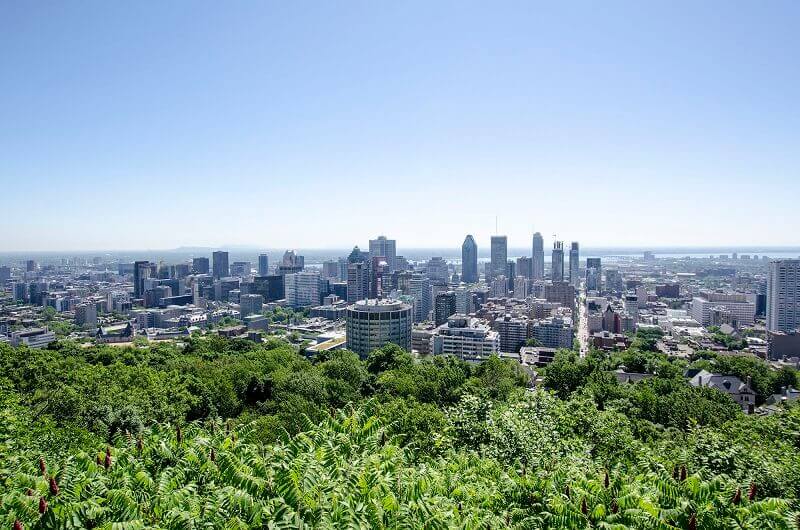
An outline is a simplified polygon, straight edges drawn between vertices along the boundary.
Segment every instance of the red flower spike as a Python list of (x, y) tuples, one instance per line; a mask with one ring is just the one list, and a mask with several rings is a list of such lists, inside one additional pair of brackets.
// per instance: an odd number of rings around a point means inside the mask
[(13, 530), (23, 530), (23, 528), (24, 528), (22, 524), (19, 520), (15, 520), (13, 526)]
[(46, 475), (46, 466), (45, 462), (43, 458), (40, 458), (39, 461), (39, 468), (42, 475)]
[(51, 477), (49, 481), (49, 489), (51, 494), (55, 496), (59, 495), (59, 487), (54, 477)]
[(581, 504), (581, 511), (584, 516), (586, 516), (588, 513), (588, 506), (585, 498), (583, 498)]
[(112, 461), (111, 456), (108, 454), (106, 454), (103, 464), (105, 469), (107, 470), (111, 467)]
[(48, 507), (48, 505), (46, 501), (43, 497), (40, 497), (38, 510), (39, 514), (43, 514), (47, 511)]
[(741, 488), (737, 488), (736, 492), (733, 497), (732, 500), (732, 504), (736, 505), (740, 504), (742, 495)]
[(697, 527), (696, 514), (693, 513), (690, 518), (688, 524), (688, 530), (697, 530)]
[(752, 502), (755, 498), (757, 491), (757, 487), (754, 481), (750, 485), (748, 492), (748, 500)]
[(682, 465), (680, 471), (680, 479), (681, 481), (685, 481), (688, 475), (687, 470), (685, 465)]

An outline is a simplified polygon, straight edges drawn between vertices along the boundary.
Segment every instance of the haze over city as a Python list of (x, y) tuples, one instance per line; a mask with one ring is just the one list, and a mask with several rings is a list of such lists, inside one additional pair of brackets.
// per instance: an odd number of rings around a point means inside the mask
[(169, 249), (183, 246), (285, 248), (346, 248), (377, 233), (392, 234), (404, 247), (457, 247), (466, 232), (485, 239), (495, 231), (495, 218), (513, 246), (525, 247), (532, 231), (604, 247), (797, 245), (796, 205), (800, 190), (800, 116), (796, 100), (799, 3), (636, 2), (546, 4), (529, 2), (267, 3), (170, 2), (157, 4), (4, 2), (0, 7), (0, 67), (7, 74), (0, 88), (0, 178), (3, 208), (0, 250)]

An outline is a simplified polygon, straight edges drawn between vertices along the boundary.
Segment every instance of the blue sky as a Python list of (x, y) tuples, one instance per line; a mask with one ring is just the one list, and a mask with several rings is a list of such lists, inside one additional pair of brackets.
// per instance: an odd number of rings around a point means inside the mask
[(661, 245), (798, 245), (800, 186), (800, 1), (531, 2), (4, 2), (0, 3), (0, 192), (2, 198), (1, 250), (170, 248), (182, 245), (290, 247), (346, 247), (385, 232), (403, 246), (457, 246), (467, 232), (487, 240), (497, 217), (512, 246), (525, 246), (533, 230), (594, 246)]

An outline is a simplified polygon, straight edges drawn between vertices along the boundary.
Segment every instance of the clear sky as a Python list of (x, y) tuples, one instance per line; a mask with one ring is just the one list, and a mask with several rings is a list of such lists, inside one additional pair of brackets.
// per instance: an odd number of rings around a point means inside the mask
[(797, 245), (800, 241), (800, 1), (789, 1), (471, 2), (461, 1), (113, 2), (7, 0), (0, 3), (0, 250), (158, 249), (182, 246), (346, 247), (383, 233), (398, 240), (398, 247), (457, 246), (468, 232), (483, 241), (494, 231), (496, 215), (512, 246), (526, 246), (532, 230), (593, 246), (654, 245)]

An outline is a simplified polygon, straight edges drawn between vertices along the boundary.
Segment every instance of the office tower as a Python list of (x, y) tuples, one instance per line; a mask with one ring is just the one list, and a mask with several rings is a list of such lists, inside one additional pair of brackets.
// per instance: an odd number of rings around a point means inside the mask
[(432, 257), (426, 264), (427, 277), (435, 284), (443, 285), (449, 282), (449, 268), (447, 262), (441, 257)]
[(169, 278), (175, 279), (179, 279), (186, 278), (190, 273), (190, 267), (188, 263), (178, 263), (180, 264), (170, 265), (169, 268)]
[(337, 261), (327, 260), (322, 263), (322, 277), (326, 279), (336, 279), (340, 278), (339, 273), (339, 264)]
[(192, 269), (195, 274), (209, 274), (209, 259), (206, 257), (198, 257), (192, 259)]
[(373, 255), (371, 259), (369, 275), (370, 273), (370, 294), (369, 298), (382, 298), (385, 290), (388, 294), (388, 283), (389, 285), (388, 277), (390, 274), (388, 271), (389, 265), (386, 258), (383, 256), (377, 256)]
[(238, 277), (243, 278), (250, 276), (252, 268), (250, 262), (241, 261), (237, 261), (230, 265), (230, 275)]
[(579, 242), (572, 242), (569, 254), (569, 283), (578, 288), (580, 282), (579, 273), (580, 264), (579, 247)]
[(27, 260), (26, 263), (26, 272), (35, 272), (37, 269), (37, 264), (35, 260)]
[(337, 260), (338, 270), (338, 277), (341, 282), (346, 282), (347, 278), (347, 270), (348, 262), (346, 258), (340, 258)]
[(294, 308), (315, 306), (320, 304), (321, 300), (321, 283), (319, 275), (314, 272), (298, 272), (284, 275), (285, 285), (285, 295), (287, 305)]
[(773, 260), (769, 263), (767, 287), (767, 329), (771, 332), (789, 332), (800, 329), (800, 259)]
[(284, 254), (281, 262), (277, 268), (277, 273), (281, 275), (291, 274), (299, 272), (304, 269), (304, 257), (296, 254), (295, 250), (287, 250)]
[(347, 307), (346, 323), (347, 348), (364, 358), (372, 351), (388, 344), (394, 344), (406, 350), (411, 349), (412, 307), (405, 303), (394, 300), (361, 300)]
[(462, 268), (461, 281), (465, 283), (478, 283), (478, 250), (477, 245), (472, 235), (467, 235), (462, 245)]
[(357, 262), (353, 263), (349, 263), (347, 269), (347, 302), (353, 302), (369, 298), (370, 286), (370, 277), (369, 268), (365, 262)]
[(134, 299), (139, 299), (143, 297), (144, 293), (144, 281), (149, 278), (150, 278), (152, 269), (149, 261), (134, 261), (133, 276), (133, 281), (134, 291), (133, 295)]
[(555, 240), (552, 252), (551, 265), (551, 278), (553, 282), (560, 282), (564, 280), (564, 263), (563, 242)]
[(515, 276), (524, 278), (529, 280), (533, 279), (533, 262), (532, 258), (526, 257), (521, 257), (516, 259), (516, 265)]
[(388, 272), (392, 272), (396, 270), (396, 240), (388, 239), (384, 236), (379, 236), (377, 239), (369, 241), (369, 252), (371, 256), (381, 256), (385, 257), (388, 268)]
[(434, 315), (435, 325), (439, 326), (445, 323), (450, 316), (456, 313), (456, 293), (452, 291), (437, 293), (434, 306)]
[(589, 291), (601, 291), (602, 287), (601, 282), (602, 267), (601, 266), (601, 258), (587, 258), (586, 273), (586, 289)]
[(283, 276), (275, 274), (277, 275), (258, 276), (254, 278), (251, 290), (251, 294), (260, 294), (266, 302), (272, 302), (286, 298), (285, 297), (285, 289)]
[(530, 295), (529, 287), (531, 280), (522, 276), (517, 276), (514, 281), (513, 288), (513, 298), (522, 300), (526, 298)]
[(243, 318), (249, 315), (255, 314), (259, 314), (262, 312), (263, 304), (263, 296), (259, 294), (242, 294), (239, 302), (240, 310), (240, 316)]
[(408, 295), (414, 298), (414, 311), (413, 318), (414, 322), (422, 322), (428, 319), (429, 314), (431, 310), (431, 284), (429, 279), (421, 276), (413, 276), (408, 282)]
[(258, 255), (258, 276), (267, 276), (269, 273), (269, 259), (267, 254), (263, 253)]
[(544, 275), (545, 267), (543, 241), (542, 235), (538, 232), (533, 234), (532, 245), (532, 260), (533, 280), (540, 280), (544, 279)]
[(491, 236), (490, 254), (491, 274), (491, 278), (487, 278), (487, 281), (501, 275), (505, 276), (507, 271), (507, 236)]
[(606, 269), (606, 275), (605, 288), (609, 291), (617, 293), (621, 293), (624, 289), (622, 275), (618, 269)]
[(212, 270), (214, 279), (221, 279), (229, 276), (229, 256), (228, 252), (222, 251), (215, 251), (212, 255)]
[(9, 267), (5, 266), (1, 266), (0, 269), (0, 288), (2, 288), (9, 279), (10, 281), (11, 275), (11, 270)]
[(575, 307), (575, 287), (565, 281), (558, 282), (546, 283), (544, 287), (544, 297), (549, 302), (557, 303), (564, 307), (570, 308), (574, 313)]
[(18, 281), (13, 283), (13, 296), (15, 302), (27, 302), (29, 299), (29, 294), (28, 285), (23, 282)]
[(559, 349), (569, 349), (573, 346), (574, 331), (571, 319), (567, 318), (554, 317), (550, 317), (534, 323), (531, 327), (531, 336), (545, 347)]

